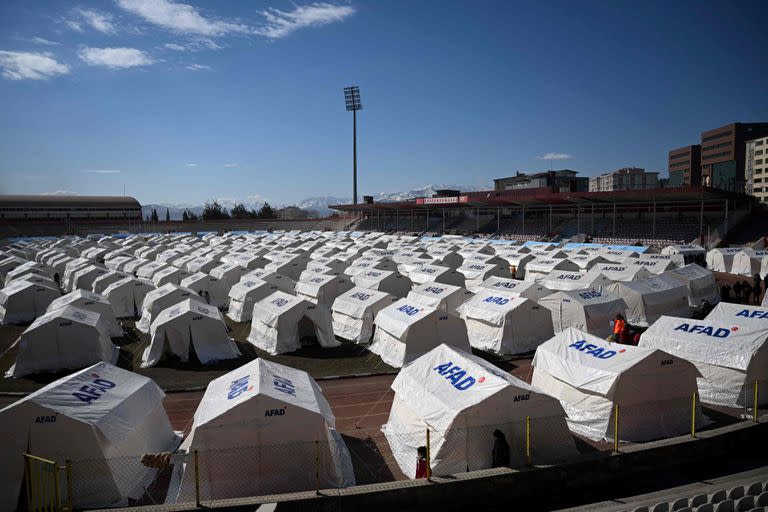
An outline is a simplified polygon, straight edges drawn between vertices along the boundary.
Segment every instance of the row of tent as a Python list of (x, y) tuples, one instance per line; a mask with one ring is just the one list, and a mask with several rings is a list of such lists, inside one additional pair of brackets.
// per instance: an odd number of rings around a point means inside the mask
[(738, 247), (728, 247), (724, 248), (716, 248), (707, 252), (706, 257), (707, 268), (713, 271), (722, 272), (752, 277), (756, 274), (763, 278), (768, 274), (768, 250), (755, 250), (750, 248)]

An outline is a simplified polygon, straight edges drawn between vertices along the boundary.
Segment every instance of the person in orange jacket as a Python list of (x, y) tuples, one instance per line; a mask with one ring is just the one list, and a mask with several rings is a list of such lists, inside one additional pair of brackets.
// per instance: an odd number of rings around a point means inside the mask
[(620, 314), (617, 314), (614, 322), (613, 329), (613, 333), (616, 339), (620, 339), (621, 334), (626, 324), (624, 317)]

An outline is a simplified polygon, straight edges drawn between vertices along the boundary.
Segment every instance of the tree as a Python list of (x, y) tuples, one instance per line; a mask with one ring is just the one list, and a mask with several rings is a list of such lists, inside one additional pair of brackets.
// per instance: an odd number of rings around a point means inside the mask
[(186, 208), (183, 212), (182, 219), (183, 222), (187, 222), (189, 219)]
[(246, 219), (250, 217), (250, 213), (242, 203), (236, 203), (233, 207), (231, 211), (231, 217), (234, 219)]
[(276, 213), (274, 209), (266, 202), (265, 202), (258, 212), (258, 218), (263, 219), (272, 219), (276, 218)]
[(185, 210), (185, 212), (187, 215), (187, 220), (190, 221), (197, 221), (200, 219), (199, 218), (194, 212)]
[(158, 217), (157, 211), (154, 207), (152, 210), (151, 217), (151, 221), (156, 222), (158, 222), (159, 218)]
[(166, 222), (170, 222), (170, 215), (169, 208), (166, 208), (166, 215), (165, 220)]
[(226, 209), (216, 200), (212, 200), (205, 203), (202, 215), (203, 220), (212, 220), (229, 219), (230, 217)]

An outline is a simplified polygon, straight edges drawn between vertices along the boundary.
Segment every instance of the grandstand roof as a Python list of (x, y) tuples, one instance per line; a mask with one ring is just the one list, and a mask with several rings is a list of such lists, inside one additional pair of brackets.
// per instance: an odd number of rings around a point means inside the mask
[(332, 209), (347, 211), (404, 210), (467, 207), (504, 207), (527, 206), (594, 204), (631, 203), (664, 203), (689, 202), (702, 200), (748, 199), (742, 194), (737, 194), (707, 187), (686, 187), (645, 190), (626, 190), (610, 192), (554, 192), (548, 187), (539, 188), (499, 191), (491, 190), (476, 192), (463, 192), (453, 202), (448, 202), (443, 198), (433, 198), (440, 202), (431, 202), (432, 198), (417, 198), (410, 201), (334, 205), (328, 205)]
[(0, 195), (0, 208), (98, 208), (102, 207), (109, 208), (141, 208), (140, 204), (135, 198), (128, 196), (78, 196), (56, 195)]

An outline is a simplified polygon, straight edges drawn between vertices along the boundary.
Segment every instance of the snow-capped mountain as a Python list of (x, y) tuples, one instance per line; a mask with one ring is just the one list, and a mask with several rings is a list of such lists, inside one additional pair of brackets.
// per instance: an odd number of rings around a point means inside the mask
[[(440, 190), (448, 189), (453, 190), (467, 191), (490, 190), (493, 186), (475, 186), (444, 184), (431, 184), (405, 191), (397, 192), (380, 192), (366, 195), (373, 195), (375, 202), (393, 202), (409, 200), (420, 197), (430, 197)], [(203, 212), (203, 205), (181, 204), (164, 204), (147, 204), (142, 206), (142, 211), (144, 218), (151, 214), (153, 208), (157, 210), (158, 216), (161, 220), (165, 219), (166, 207), (170, 213), (171, 220), (181, 220), (185, 209), (199, 215)], [(351, 203), (352, 199), (348, 197), (324, 196), (306, 198), (294, 204), (302, 209), (316, 212), (320, 216), (330, 215), (332, 211), (327, 205)], [(229, 211), (238, 201), (230, 199), (218, 199), (219, 203)], [(258, 210), (264, 202), (244, 202), (245, 208)], [(281, 205), (271, 204), (275, 208), (280, 208)], [(361, 194), (358, 200), (363, 200)]]

